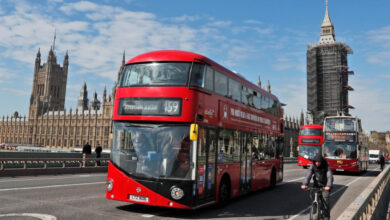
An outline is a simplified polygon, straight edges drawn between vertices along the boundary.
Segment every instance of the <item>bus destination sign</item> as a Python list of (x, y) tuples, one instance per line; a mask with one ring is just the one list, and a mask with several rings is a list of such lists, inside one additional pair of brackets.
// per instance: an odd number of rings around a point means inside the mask
[(181, 106), (182, 102), (180, 98), (122, 98), (119, 105), (118, 112), (119, 115), (135, 115), (156, 116), (181, 116)]
[(314, 138), (302, 138), (301, 141), (303, 143), (320, 143), (320, 139), (316, 138), (312, 139)]
[(356, 139), (356, 133), (346, 132), (329, 132), (325, 133), (325, 140), (330, 141), (347, 142), (354, 142)]

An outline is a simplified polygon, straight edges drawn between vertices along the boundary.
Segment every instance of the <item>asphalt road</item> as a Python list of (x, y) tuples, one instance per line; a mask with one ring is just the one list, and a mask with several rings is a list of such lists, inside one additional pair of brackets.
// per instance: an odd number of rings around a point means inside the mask
[[(294, 164), (285, 164), (284, 182), (280, 183), (273, 189), (266, 189), (236, 199), (222, 209), (215, 206), (193, 211), (187, 210), (177, 210), (168, 208), (152, 207), (109, 200), (105, 198), (105, 184), (106, 174), (88, 174), (26, 177), (0, 178), (0, 220), (11, 219), (43, 219), (47, 220), (64, 219), (80, 220), (119, 219), (308, 219), (308, 214), (310, 203), (308, 192), (301, 190), (300, 186), (306, 171)], [(365, 188), (379, 173), (377, 166), (372, 166), (367, 173), (360, 175), (335, 174), (334, 188), (331, 193), (331, 219), (336, 219), (343, 211)]]

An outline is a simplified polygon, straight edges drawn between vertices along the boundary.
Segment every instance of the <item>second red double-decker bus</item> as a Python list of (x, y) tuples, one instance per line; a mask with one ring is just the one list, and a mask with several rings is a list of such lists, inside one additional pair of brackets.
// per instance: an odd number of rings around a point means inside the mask
[(351, 116), (333, 116), (324, 118), (324, 141), (323, 154), (328, 163), (333, 171), (360, 172), (367, 171), (369, 162), (368, 155), (368, 148), (364, 144), (361, 137), (362, 131), (361, 122), (359, 118)]
[(313, 159), (315, 155), (323, 153), (322, 152), (323, 138), (323, 126), (314, 124), (310, 124), (308, 125), (304, 125), (300, 127), (298, 139), (298, 165), (304, 167), (302, 168), (306, 168), (309, 166), (313, 163), (312, 160)]
[(122, 75), (119, 87), (116, 91), (113, 116), (113, 141), (107, 181), (106, 198), (148, 205), (188, 209), (193, 209), (219, 202), (224, 203), (230, 199), (266, 187), (272, 186), (283, 179), (283, 160), (282, 156), (283, 138), (283, 118), (282, 109), (278, 100), (275, 96), (251, 83), (238, 74), (232, 72), (202, 55), (183, 51), (166, 50), (146, 53), (135, 57), (128, 61)]

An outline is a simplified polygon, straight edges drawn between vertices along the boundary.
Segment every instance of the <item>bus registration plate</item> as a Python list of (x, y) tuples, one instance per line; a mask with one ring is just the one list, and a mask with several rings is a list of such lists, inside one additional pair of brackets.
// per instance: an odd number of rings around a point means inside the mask
[(336, 169), (336, 171), (344, 171), (344, 169)]
[(133, 201), (142, 202), (149, 202), (149, 201), (148, 197), (135, 195), (129, 195), (129, 199)]

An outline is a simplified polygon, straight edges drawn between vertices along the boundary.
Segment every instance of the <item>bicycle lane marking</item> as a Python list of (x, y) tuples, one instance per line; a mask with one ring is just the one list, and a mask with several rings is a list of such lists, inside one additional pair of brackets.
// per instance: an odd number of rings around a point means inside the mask
[(303, 180), (304, 178), (305, 177), (301, 177), (296, 179), (280, 182), (282, 183), (275, 184), (279, 186), (279, 185), (283, 185), (286, 184), (290, 182), (294, 182), (298, 180)]
[(84, 183), (70, 184), (52, 185), (43, 186), (31, 187), (12, 188), (4, 189), (0, 189), (0, 192), (5, 191), (25, 190), (34, 189), (52, 188), (60, 187), (75, 186), (84, 185), (88, 185), (101, 184), (106, 182), (92, 182), (90, 183)]
[(16, 182), (33, 181), (50, 180), (57, 180), (68, 179), (72, 179), (80, 177), (82, 178), (97, 177), (107, 176), (107, 174), (99, 174), (95, 175), (87, 174), (79, 174), (81, 175), (76, 174), (76, 175), (60, 177), (51, 177), (43, 178), (45, 177), (29, 178), (21, 178), (5, 180), (4, 179), (0, 179), (0, 183)]
[[(356, 179), (344, 186), (340, 188), (334, 192), (329, 195), (332, 196), (342, 190), (348, 187), (348, 186), (361, 179), (363, 176)], [(309, 205), (309, 206), (301, 211), (297, 214), (288, 219), (289, 220), (295, 219), (296, 218), (307, 211), (311, 208), (311, 205)]]

